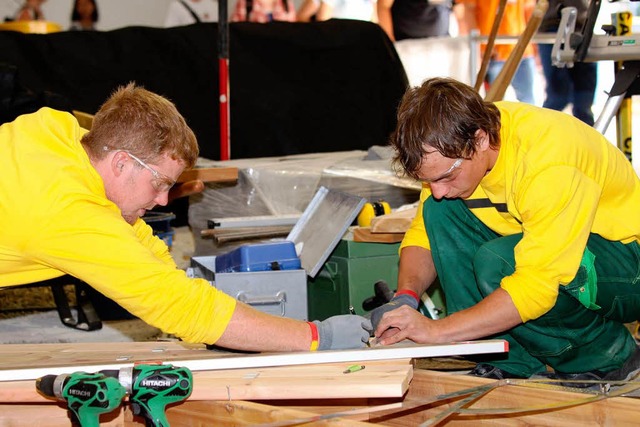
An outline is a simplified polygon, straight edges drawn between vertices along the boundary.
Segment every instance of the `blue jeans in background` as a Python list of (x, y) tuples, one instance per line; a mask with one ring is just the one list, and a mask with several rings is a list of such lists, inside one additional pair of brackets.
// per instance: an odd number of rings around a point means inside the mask
[(593, 127), (594, 119), (592, 109), (597, 81), (597, 63), (576, 62), (572, 68), (559, 68), (552, 65), (551, 54), (553, 44), (539, 44), (538, 48), (546, 82), (546, 96), (543, 107), (561, 111), (565, 109), (568, 104), (572, 104), (572, 115), (589, 125)]

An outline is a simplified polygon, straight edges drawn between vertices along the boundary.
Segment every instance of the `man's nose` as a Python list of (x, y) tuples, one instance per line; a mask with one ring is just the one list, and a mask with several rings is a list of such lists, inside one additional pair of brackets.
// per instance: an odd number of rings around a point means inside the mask
[(168, 191), (164, 191), (160, 193), (154, 198), (154, 201), (157, 205), (162, 206), (166, 206), (168, 203)]
[(435, 199), (440, 199), (445, 198), (449, 190), (449, 187), (445, 185), (432, 183), (430, 186), (432, 194)]

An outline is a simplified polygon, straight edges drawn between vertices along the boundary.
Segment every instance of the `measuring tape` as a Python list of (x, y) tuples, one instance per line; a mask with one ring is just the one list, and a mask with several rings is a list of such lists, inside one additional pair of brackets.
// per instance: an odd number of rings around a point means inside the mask
[(371, 225), (371, 221), (374, 217), (389, 214), (391, 211), (390, 205), (386, 202), (382, 201), (371, 203), (366, 203), (361, 210), (357, 218), (358, 226), (363, 227), (368, 227)]

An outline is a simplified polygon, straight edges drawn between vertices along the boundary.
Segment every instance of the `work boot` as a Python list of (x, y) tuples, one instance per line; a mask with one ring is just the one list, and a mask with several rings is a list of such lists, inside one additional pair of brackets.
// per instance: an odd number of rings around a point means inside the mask
[(560, 382), (560, 384), (567, 387), (602, 389), (601, 384), (593, 383), (589, 381), (607, 381), (616, 382), (637, 380), (640, 375), (640, 347), (636, 347), (634, 352), (619, 369), (605, 373), (597, 370), (580, 373), (567, 374), (556, 371), (549, 378), (561, 380), (566, 380), (567, 382)]
[(509, 372), (497, 367), (492, 366), (488, 364), (483, 363), (479, 363), (466, 375), (470, 375), (485, 378), (500, 380), (510, 378), (528, 378), (526, 377), (520, 376)]

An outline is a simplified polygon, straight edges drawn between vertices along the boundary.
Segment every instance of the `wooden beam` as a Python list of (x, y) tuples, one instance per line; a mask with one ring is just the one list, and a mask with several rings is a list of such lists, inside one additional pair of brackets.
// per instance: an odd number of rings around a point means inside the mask
[[(377, 397), (400, 398), (408, 391), (413, 369), (409, 359), (388, 361), (363, 362), (365, 369), (344, 375), (344, 370), (350, 365), (346, 363), (251, 369), (242, 369), (193, 372), (194, 382), (193, 391), (188, 400), (262, 400), (285, 399), (324, 399), (329, 398), (344, 399)], [(34, 380), (0, 382), (0, 402), (31, 403), (53, 402), (36, 392)]]
[[(223, 427), (228, 426), (240, 426), (279, 422), (293, 419), (314, 417), (318, 415), (311, 412), (244, 401), (188, 401), (166, 407), (167, 420), (171, 426), (191, 426), (195, 425)], [(69, 426), (71, 422), (66, 407), (61, 404), (20, 405), (12, 404), (0, 404), (0, 425), (17, 427), (24, 426), (54, 427)], [(120, 409), (100, 416), (100, 427), (118, 426), (131, 427), (145, 426), (144, 418), (133, 416), (129, 405), (123, 405)], [(318, 421), (306, 424), (305, 426), (365, 427), (371, 424), (341, 418), (335, 418), (327, 421)]]
[(196, 168), (186, 170), (179, 176), (177, 182), (180, 183), (196, 180), (207, 182), (219, 183), (224, 182), (233, 182), (238, 180), (238, 167), (214, 167), (210, 168), (200, 167), (194, 167)]
[(370, 227), (356, 227), (353, 231), (353, 240), (357, 242), (387, 243), (396, 243), (401, 242), (404, 236), (404, 233), (373, 233)]
[[(251, 425), (282, 422), (288, 420), (313, 417), (318, 415), (311, 412), (288, 408), (271, 406), (253, 402), (242, 401), (238, 402), (189, 402), (170, 408), (166, 411), (168, 422), (173, 426), (185, 425), (222, 426), (230, 426)], [(303, 425), (307, 426), (367, 427), (371, 424), (343, 418), (333, 418), (335, 419), (316, 421)]]
[[(523, 413), (486, 415), (452, 415), (439, 425), (456, 426), (499, 426), (514, 425), (525, 426), (542, 425), (560, 427), (607, 425), (617, 426), (628, 425), (637, 425), (640, 408), (640, 400), (631, 398), (615, 397), (594, 402), (576, 405), (564, 408), (554, 408), (558, 403), (581, 399), (591, 396), (589, 394), (543, 388), (535, 388), (516, 385), (509, 385), (496, 388), (471, 404), (468, 408), (521, 408), (541, 405), (549, 408)], [(490, 384), (496, 381), (465, 375), (416, 369), (408, 394), (403, 402), (416, 402), (424, 401), (426, 397), (451, 393), (477, 386)], [(457, 400), (453, 399), (447, 402), (429, 405), (421, 410), (399, 411), (371, 415), (369, 422), (395, 426), (418, 425), (438, 415), (450, 405), (455, 404)]]
[(411, 223), (417, 212), (417, 208), (413, 208), (400, 211), (396, 211), (389, 214), (384, 215), (372, 218), (371, 223), (371, 233), (403, 233), (407, 231)]

